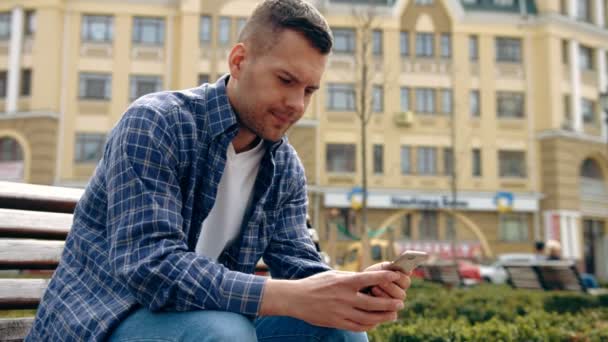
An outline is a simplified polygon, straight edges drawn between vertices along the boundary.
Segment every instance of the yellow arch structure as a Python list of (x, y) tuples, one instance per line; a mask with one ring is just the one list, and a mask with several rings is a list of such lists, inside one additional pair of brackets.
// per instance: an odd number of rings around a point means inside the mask
[[(476, 224), (468, 218), (460, 213), (454, 211), (450, 209), (437, 209), (438, 211), (446, 213), (452, 216), (464, 224), (468, 228), (473, 232), (480, 242), (482, 250), (485, 256), (490, 258), (494, 256), (485, 236)], [(413, 209), (403, 209), (390, 216), (381, 223), (380, 228), (384, 228), (389, 226), (402, 216), (409, 213), (417, 211)]]
[(24, 136), (17, 132), (12, 130), (0, 130), (0, 138), (11, 138), (17, 141), (21, 148), (23, 153), (23, 161), (24, 165), (23, 182), (30, 182), (31, 157), (32, 154), (30, 146), (27, 139)]

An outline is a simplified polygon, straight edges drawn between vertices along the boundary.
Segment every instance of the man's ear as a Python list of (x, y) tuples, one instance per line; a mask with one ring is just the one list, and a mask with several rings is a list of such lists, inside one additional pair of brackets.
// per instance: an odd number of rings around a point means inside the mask
[(231, 77), (238, 79), (241, 72), (244, 64), (247, 51), (246, 46), (242, 43), (238, 43), (232, 48), (228, 58), (228, 61), (230, 72)]

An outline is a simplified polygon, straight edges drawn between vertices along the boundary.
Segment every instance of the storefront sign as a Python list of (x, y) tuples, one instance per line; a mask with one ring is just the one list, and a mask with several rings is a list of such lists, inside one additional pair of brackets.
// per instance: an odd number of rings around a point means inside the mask
[[(449, 192), (437, 193), (426, 193), (390, 192), (370, 191), (367, 200), (368, 208), (381, 209), (446, 209), (455, 208), (460, 210), (483, 211), (496, 211), (533, 212), (538, 210), (540, 195), (528, 193), (507, 193), (485, 192), (459, 192), (455, 202)], [(343, 191), (331, 190), (324, 192), (324, 203), (325, 207), (342, 208), (352, 208), (353, 204), (361, 201), (362, 194), (354, 192), (350, 189)]]

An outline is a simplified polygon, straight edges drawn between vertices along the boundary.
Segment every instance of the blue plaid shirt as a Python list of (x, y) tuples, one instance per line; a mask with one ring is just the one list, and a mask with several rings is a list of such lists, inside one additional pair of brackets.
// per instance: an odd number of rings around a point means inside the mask
[(238, 132), (237, 119), (228, 101), (225, 84), (228, 76), (223, 76), (217, 83), (183, 91), (158, 93), (143, 97), (132, 105), (109, 135), (102, 159), (75, 210), (74, 221), (59, 265), (44, 295), (33, 327), (26, 341), (101, 341), (135, 308), (142, 306), (154, 311), (223, 310), (255, 316), (260, 308), (265, 278), (253, 274), (257, 262), (263, 256), (273, 277), (294, 279), (306, 277), (329, 269), (321, 261), (308, 234), (305, 222), (307, 198), (304, 171), (295, 151), (284, 138), (276, 143), (266, 142), (266, 149), (254, 187), (252, 204), (245, 214), (239, 238), (222, 252), (217, 263), (193, 252), (204, 220), (211, 210), (225, 165), (227, 147)]

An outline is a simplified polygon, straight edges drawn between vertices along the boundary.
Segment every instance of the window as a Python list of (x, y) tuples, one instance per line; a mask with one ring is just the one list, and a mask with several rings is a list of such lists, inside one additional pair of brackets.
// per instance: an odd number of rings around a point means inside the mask
[(435, 106), (435, 90), (430, 88), (417, 88), (416, 91), (416, 112), (423, 114), (432, 114), (436, 113)]
[(497, 99), (498, 117), (503, 118), (524, 118), (524, 94), (517, 92), (497, 92)]
[(525, 215), (519, 214), (499, 214), (499, 234), (500, 240), (510, 242), (528, 242), (528, 221)]
[(20, 95), (23, 96), (30, 96), (31, 94), (31, 84), (32, 74), (31, 69), (23, 69), (21, 73), (20, 91)]
[(451, 89), (442, 89), (441, 92), (441, 109), (442, 113), (447, 114), (451, 114), (453, 110), (453, 106), (452, 99), (453, 101), (452, 93)]
[(437, 159), (436, 154), (436, 148), (432, 147), (418, 147), (417, 152), (417, 167), (419, 175), (437, 175), (436, 166), (436, 161)]
[(32, 10), (30, 10), (25, 13), (24, 32), (24, 33), (26, 37), (30, 37), (34, 35), (36, 31), (36, 12)]
[(80, 73), (79, 88), (79, 97), (82, 99), (107, 100), (111, 98), (111, 74), (85, 73)]
[(582, 21), (590, 22), (592, 21), (591, 16), (591, 5), (590, 0), (574, 0), (572, 1), (576, 1), (576, 19)]
[(383, 174), (384, 165), (383, 156), (383, 145), (379, 144), (374, 144), (373, 147), (373, 173), (376, 174)]
[(85, 133), (76, 133), (75, 158), (75, 163), (95, 163), (101, 159), (103, 152), (103, 147), (105, 140), (105, 134)]
[(400, 108), (402, 112), (406, 112), (410, 110), (410, 98), (409, 100), (410, 95), (409, 88), (405, 87), (401, 87), (400, 90)]
[(441, 34), (440, 43), (441, 41), (441, 57), (444, 58), (451, 58), (451, 37), (449, 33), (443, 33), (445, 34)]
[(81, 32), (81, 38), (83, 42), (104, 43), (111, 42), (113, 39), (113, 16), (91, 15), (85, 15), (82, 17)]
[(581, 177), (586, 178), (594, 179), (597, 180), (601, 180), (603, 179), (602, 172), (600, 167), (596, 161), (590, 158), (588, 158), (583, 161), (583, 163), (581, 167)]
[(2, 98), (6, 97), (7, 91), (7, 71), (0, 71), (0, 98)]
[(218, 44), (221, 45), (227, 45), (230, 43), (231, 27), (231, 18), (229, 17), (220, 17), (219, 19), (218, 40)]
[(211, 43), (212, 35), (212, 20), (211, 16), (207, 15), (203, 15), (202, 17), (201, 15), (199, 38), (200, 38), (200, 42), (204, 44), (209, 44)]
[(434, 40), (433, 33), (416, 33), (416, 56), (421, 57), (434, 57)]
[(521, 62), (521, 39), (517, 38), (513, 38), (498, 37), (496, 40), (496, 62), (513, 62), (517, 63)]
[(400, 150), (401, 158), (401, 174), (406, 175), (411, 173), (411, 150), (410, 146), (408, 146), (402, 145)]
[(514, 0), (493, 0), (494, 5), (505, 7), (510, 7), (514, 5)]
[(334, 36), (334, 51), (337, 53), (345, 53), (350, 54), (354, 53), (355, 49), (355, 33), (353, 29), (349, 29), (343, 28), (345, 29), (333, 29), (332, 32)]
[(383, 86), (379, 85), (374, 85), (372, 89), (372, 106), (373, 112), (378, 113), (384, 112), (383, 111)]
[(132, 76), (130, 82), (130, 97), (132, 101), (144, 95), (160, 91), (162, 87), (162, 81), (160, 76)]
[(383, 49), (383, 34), (382, 30), (373, 30), (372, 35), (372, 48), (373, 54), (377, 56), (382, 55)]
[(418, 5), (432, 5), (434, 1), (435, 0), (415, 0), (415, 4)]
[(347, 84), (331, 83), (327, 85), (327, 90), (328, 94), (327, 99), (327, 109), (337, 111), (355, 111), (355, 92), (353, 84)]
[(411, 239), (412, 237), (412, 228), (411, 230), (412, 222), (412, 215), (410, 214), (406, 214), (402, 216), (401, 227), (401, 238), (404, 239)]
[(452, 175), (454, 170), (454, 156), (453, 149), (451, 148), (444, 148), (443, 150), (444, 174), (447, 175)]
[(562, 63), (566, 65), (569, 64), (569, 41), (565, 40), (562, 40)]
[(584, 123), (591, 123), (595, 122), (595, 105), (594, 101), (585, 98), (581, 98), (581, 107), (582, 115)]
[(237, 18), (237, 33), (239, 36), (247, 23), (248, 18)]
[(456, 223), (454, 217), (450, 215), (446, 215), (446, 222), (445, 239), (448, 240), (455, 240), (456, 238)]
[(201, 85), (205, 83), (209, 83), (210, 79), (210, 78), (209, 74), (199, 74), (198, 77), (198, 84)]
[(0, 162), (5, 161), (23, 161), (23, 152), (21, 147), (18, 142), (14, 139), (9, 137), (2, 137), (0, 140)]
[(0, 13), (0, 40), (6, 40), (10, 39), (10, 35), (11, 31), (10, 29), (11, 23), (11, 13), (9, 12), (3, 12), (5, 13)]
[(480, 94), (479, 90), (473, 90), (471, 91), (470, 92), (469, 100), (470, 110), (470, 115), (473, 117), (480, 117)]
[(326, 149), (326, 166), (328, 172), (345, 173), (355, 173), (355, 144), (327, 144)]
[(475, 35), (473, 35), (469, 37), (469, 57), (471, 61), (475, 61), (475, 62), (479, 60), (478, 38), (476, 35)]
[(419, 225), (419, 240), (438, 240), (437, 212), (433, 211), (422, 211), (420, 220)]
[(567, 95), (567, 94), (563, 96), (564, 116), (564, 121), (565, 119), (567, 125), (570, 125), (571, 121), (571, 99), (570, 95)]
[(581, 70), (593, 70), (593, 50), (590, 48), (581, 45), (579, 48), (579, 66)]
[(400, 52), (401, 56), (409, 56), (410, 52), (409, 45), (409, 33), (405, 31), (401, 31), (400, 34)]
[(525, 178), (527, 173), (526, 170), (526, 156), (524, 151), (499, 151), (499, 176), (502, 177)]
[(163, 18), (139, 17), (134, 17), (133, 39), (133, 43), (139, 44), (152, 45), (164, 45), (164, 31), (165, 27)]
[(482, 175), (482, 165), (481, 154), (481, 150), (477, 148), (476, 148), (472, 150), (472, 176), (477, 177), (481, 177)]

